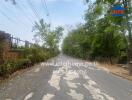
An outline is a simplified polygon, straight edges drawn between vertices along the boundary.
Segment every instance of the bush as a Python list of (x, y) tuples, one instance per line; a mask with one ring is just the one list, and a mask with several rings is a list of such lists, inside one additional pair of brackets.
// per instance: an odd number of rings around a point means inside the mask
[(5, 76), (5, 77), (9, 76), (9, 75), (17, 70), (22, 69), (26, 67), (30, 67), (29, 66), (31, 62), (29, 59), (18, 59), (20, 60), (10, 61), (6, 61), (4, 64), (0, 65), (0, 76)]
[(33, 64), (37, 63), (42, 62), (54, 56), (56, 54), (53, 54), (53, 51), (40, 47), (31, 47), (33, 48), (29, 48), (24, 50), (23, 51), (21, 54), (21, 58), (25, 58), (30, 59), (32, 64)]
[(19, 59), (14, 61), (12, 60), (5, 61), (4, 64), (0, 65), (0, 76), (8, 77), (9, 75), (16, 71), (20, 69), (23, 69), (33, 65), (36, 63), (42, 62), (56, 55), (57, 53), (52, 50), (43, 48), (41, 47), (33, 47), (31, 48), (24, 48), (24, 49), (20, 51), (20, 57)]

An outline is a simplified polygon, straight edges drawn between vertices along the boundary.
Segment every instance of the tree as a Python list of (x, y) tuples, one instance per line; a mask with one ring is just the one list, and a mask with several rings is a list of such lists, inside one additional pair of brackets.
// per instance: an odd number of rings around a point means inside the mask
[(34, 28), (33, 26), (33, 30), (36, 34), (35, 33), (35, 37), (39, 37), (41, 40), (43, 44), (43, 46), (45, 46), (47, 48), (54, 49), (58, 48), (59, 44), (59, 40), (60, 41), (63, 34), (63, 28), (59, 26), (60, 27), (58, 27), (54, 30), (52, 32), (50, 25), (50, 24), (45, 23), (42, 18), (38, 24), (36, 21)]
[[(124, 19), (119, 17), (119, 18), (112, 17), (110, 14), (110, 10), (111, 6), (108, 5), (103, 2), (103, 0), (95, 0), (97, 1), (93, 3), (89, 3), (87, 12), (85, 14), (85, 19), (86, 23), (85, 24), (70, 32), (68, 36), (64, 39), (63, 46), (63, 50), (66, 54), (78, 57), (85, 59), (90, 58), (94, 59), (97, 58), (109, 59), (109, 60), (112, 64), (112, 58), (114, 58), (118, 59), (119, 58), (121, 54), (121, 50), (126, 48), (125, 40), (123, 32), (124, 32), (123, 30), (122, 21), (124, 21)], [(112, 3), (112, 1), (109, 2)], [(103, 4), (104, 6), (102, 6)], [(106, 1), (107, 3), (107, 0)], [(104, 8), (105, 7), (105, 10)]]
[(109, 24), (106, 18), (101, 18), (103, 19), (100, 19), (97, 25), (97, 32), (94, 38), (92, 45), (92, 49), (93, 49), (92, 51), (94, 56), (99, 57), (108, 58), (111, 63), (112, 63), (112, 58), (116, 57), (115, 58), (120, 56), (120, 52), (124, 47), (125, 49), (124, 38), (122, 34), (120, 34), (119, 29), (118, 27), (115, 27), (115, 25), (111, 25), (110, 22)]
[[(120, 52), (123, 48), (126, 48), (124, 33), (124, 31), (123, 31), (126, 27), (123, 26), (123, 23), (125, 19), (121, 17), (112, 17), (111, 12), (111, 8), (113, 3), (114, 5), (115, 1), (116, 0), (97, 0), (91, 5), (90, 6), (90, 11), (89, 9), (85, 15), (86, 25), (91, 23), (91, 18), (88, 16), (92, 16), (92, 19), (94, 23), (88, 26), (88, 28), (92, 30), (94, 29), (94, 34), (92, 40), (93, 40), (92, 45), (92, 54), (95, 56), (107, 57), (112, 58), (110, 57), (115, 57), (119, 56)], [(92, 31), (88, 31), (89, 34)]]
[(84, 26), (78, 26), (77, 29), (72, 30), (66, 38), (64, 39), (63, 44), (63, 52), (66, 54), (71, 55), (77, 57), (83, 58), (83, 59), (87, 58), (86, 52), (87, 53), (88, 53), (90, 44), (89, 43), (88, 39), (88, 35), (86, 35), (84, 28)]
[(112, 17), (108, 20), (112, 21), (112, 23), (117, 25), (118, 24), (121, 28), (122, 26), (122, 30), (124, 30), (123, 33), (126, 38), (126, 42), (127, 52), (128, 61), (127, 61), (129, 65), (130, 73), (131, 75), (132, 73), (132, 37), (131, 22), (130, 22), (132, 19), (132, 1), (130, 0), (119, 0), (119, 2), (116, 1), (118, 0), (96, 0), (97, 5), (98, 4), (107, 5), (107, 9), (105, 6), (104, 10), (105, 8), (107, 12), (106, 11), (107, 16), (112, 16), (110, 15), (111, 13), (111, 8), (113, 5), (118, 3), (118, 4), (122, 5), (125, 9), (125, 16), (123, 17)]

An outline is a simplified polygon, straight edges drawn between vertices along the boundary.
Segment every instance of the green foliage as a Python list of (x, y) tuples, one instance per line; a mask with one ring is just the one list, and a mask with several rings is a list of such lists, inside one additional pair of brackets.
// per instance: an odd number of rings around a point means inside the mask
[(44, 48), (44, 47), (37, 46), (37, 47), (35, 46), (31, 48), (23, 48), (23, 49), (20, 53), (20, 59), (13, 60), (9, 60), (5, 61), (1, 66), (0, 64), (0, 76), (7, 77), (14, 72), (18, 70), (26, 68), (34, 65), (34, 64), (42, 62), (52, 57), (57, 55), (59, 53), (57, 52), (52, 51), (54, 50)]
[(69, 55), (76, 56), (74, 57), (86, 58), (87, 55), (85, 54), (88, 53), (89, 49), (89, 43), (88, 38), (89, 38), (87, 34), (86, 36), (86, 34), (83, 27), (81, 26), (76, 30), (74, 30), (70, 32), (68, 36), (64, 39), (63, 46), (63, 52)]
[[(25, 58), (30, 59), (31, 63), (33, 64), (41, 62), (47, 60), (49, 58), (54, 56), (54, 54), (52, 54), (50, 49), (47, 49), (43, 47), (38, 47), (40, 46), (37, 47), (27, 48), (22, 51), (21, 54), (21, 58)], [(53, 53), (55, 53), (54, 51)]]
[[(127, 45), (126, 44), (125, 32), (125, 28), (123, 24), (125, 20), (121, 17), (112, 17), (110, 11), (111, 8), (110, 5), (111, 4), (115, 2), (115, 0), (96, 0), (96, 2), (92, 4), (89, 4), (89, 7), (85, 15), (86, 24), (81, 26), (74, 30), (70, 32), (63, 42), (63, 52), (66, 54), (77, 57), (85, 59), (108, 59), (112, 64), (112, 60), (113, 58), (115, 59), (116, 57), (117, 60), (125, 56), (121, 56), (125, 53), (126, 53), (126, 49), (125, 51)], [(123, 52), (121, 51), (124, 50)], [(103, 6), (104, 4), (104, 8)]]
[(34, 27), (33, 30), (36, 34), (35, 33), (35, 37), (40, 37), (41, 41), (43, 42), (43, 46), (45, 46), (47, 48), (53, 49), (58, 48), (58, 45), (61, 38), (63, 34), (63, 28), (59, 26), (59, 28), (58, 26), (55, 30), (51, 30), (50, 24), (45, 23), (42, 18), (39, 23), (36, 22)]
[(8, 77), (9, 75), (17, 70), (22, 69), (26, 67), (30, 64), (30, 60), (28, 59), (20, 59), (18, 60), (14, 60), (6, 61), (4, 64), (0, 65), (0, 76)]
[(21, 69), (26, 68), (35, 64), (38, 63), (42, 62), (50, 58), (56, 56), (59, 52), (59, 48), (58, 50), (59, 44), (59, 42), (62, 36), (63, 28), (61, 27), (56, 27), (56, 29), (52, 31), (51, 32), (50, 25), (46, 23), (45, 24), (43, 20), (40, 20), (40, 22), (35, 24), (34, 29), (35, 33), (36, 31), (36, 36), (38, 36), (41, 41), (42, 39), (43, 45), (44, 46), (41, 46), (37, 44), (36, 44), (29, 48), (21, 47), (17, 48), (17, 49), (19, 52), (20, 58), (16, 59), (18, 60), (12, 61), (13, 60), (9, 61), (9, 60), (4, 62), (1, 66), (0, 64), (0, 76), (7, 76), (16, 71), (17, 70)]
[(57, 55), (57, 52), (52, 52), (52, 50), (37, 46), (38, 47), (26, 48), (25, 49), (23, 48), (24, 49), (20, 52), (21, 56), (20, 54), (20, 59), (14, 60), (9, 60), (5, 61), (1, 66), (0, 64), (0, 76), (7, 77), (14, 72), (18, 70), (26, 68), (34, 65), (34, 64), (42, 62), (52, 57)]

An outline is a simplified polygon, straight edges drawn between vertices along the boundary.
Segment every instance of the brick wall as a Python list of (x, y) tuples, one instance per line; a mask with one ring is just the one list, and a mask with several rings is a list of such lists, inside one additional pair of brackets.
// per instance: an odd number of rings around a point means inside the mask
[[(11, 60), (9, 59), (14, 60), (18, 58), (19, 58), (19, 52), (15, 51), (12, 51), (11, 47), (11, 43), (10, 38), (11, 37), (10, 34), (8, 34), (4, 32), (1, 32), (0, 30), (0, 38), (1, 36), (3, 40), (2, 41), (0, 45), (2, 46), (1, 50), (2, 49), (1, 55), (0, 53), (1, 57), (1, 60), (5, 60), (4, 61), (7, 60)], [(1, 63), (2, 61), (0, 61)]]

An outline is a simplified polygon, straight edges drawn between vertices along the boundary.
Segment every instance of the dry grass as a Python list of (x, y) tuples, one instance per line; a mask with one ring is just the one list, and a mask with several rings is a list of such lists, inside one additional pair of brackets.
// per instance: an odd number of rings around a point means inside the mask
[(129, 73), (128, 69), (122, 67), (118, 65), (116, 65), (104, 64), (98, 63), (97, 66), (98, 67), (107, 69), (108, 71), (114, 74), (127, 79), (130, 80), (132, 80), (132, 76), (129, 75)]

